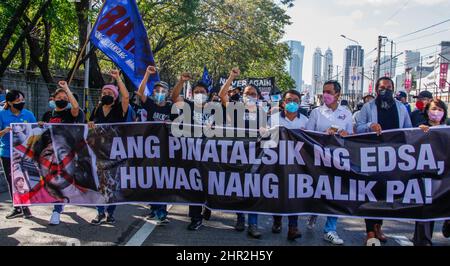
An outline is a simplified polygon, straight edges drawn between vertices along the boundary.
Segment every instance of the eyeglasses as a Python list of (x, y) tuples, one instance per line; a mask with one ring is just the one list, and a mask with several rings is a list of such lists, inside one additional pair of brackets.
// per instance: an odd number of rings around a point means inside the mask
[(297, 99), (294, 99), (288, 98), (284, 100), (286, 103), (290, 103), (293, 102), (297, 103), (301, 102)]

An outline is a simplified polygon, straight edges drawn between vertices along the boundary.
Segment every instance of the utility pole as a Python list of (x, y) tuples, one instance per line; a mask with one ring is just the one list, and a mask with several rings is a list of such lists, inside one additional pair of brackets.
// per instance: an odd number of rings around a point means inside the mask
[(389, 74), (390, 78), (394, 78), (392, 77), (393, 57), (393, 49), (394, 43), (391, 39), (391, 44), (390, 59), (390, 70)]
[(421, 87), (422, 83), (421, 78), (422, 80), (422, 71), (423, 57), (421, 57), (420, 60), (420, 67), (419, 82), (419, 92), (418, 90), (417, 95), (421, 92)]
[(376, 77), (377, 81), (380, 77), (380, 72), (381, 60), (381, 56), (382, 42), (383, 38), (386, 38), (383, 36), (378, 36), (378, 43), (377, 56), (377, 60)]

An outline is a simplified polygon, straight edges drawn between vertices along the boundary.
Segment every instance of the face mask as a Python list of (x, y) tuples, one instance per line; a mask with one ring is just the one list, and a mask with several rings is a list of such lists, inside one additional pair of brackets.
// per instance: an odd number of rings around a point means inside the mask
[(154, 98), (155, 102), (159, 104), (160, 103), (164, 102), (166, 98), (166, 94), (164, 93), (155, 93)]
[(245, 104), (249, 106), (255, 106), (257, 103), (257, 99), (252, 97), (245, 96), (244, 99), (243, 98)]
[(231, 101), (236, 102), (240, 101), (240, 95), (238, 94), (236, 94), (230, 97), (230, 99)]
[(286, 103), (285, 110), (290, 113), (295, 113), (299, 110), (299, 106), (298, 103), (293, 102), (291, 102), (287, 104)]
[(68, 105), (68, 101), (62, 100), (57, 100), (59, 101), (55, 101), (55, 103), (58, 108), (63, 109), (67, 107)]
[(48, 107), (52, 110), (56, 108), (56, 106), (55, 101), (51, 100), (50, 102), (49, 100)]
[(423, 101), (417, 101), (416, 104), (416, 108), (422, 112), (424, 111), (425, 107), (425, 105)]
[(106, 95), (101, 98), (101, 103), (104, 105), (110, 105), (114, 102), (114, 98), (113, 97), (109, 95)]
[(442, 111), (437, 111), (439, 110), (433, 111), (430, 110), (428, 113), (428, 116), (431, 121), (437, 122), (441, 122), (442, 119), (444, 115), (444, 112)]
[(271, 101), (274, 102), (279, 102), (281, 100), (281, 96), (279, 95), (275, 95), (271, 96)]
[(13, 107), (18, 110), (21, 111), (24, 109), (25, 103), (26, 102), (19, 102), (21, 103), (17, 103), (13, 104)]
[(330, 105), (334, 103), (335, 101), (335, 97), (333, 95), (326, 93), (324, 93), (323, 96), (324, 103), (327, 105)]
[(393, 99), (393, 91), (389, 89), (385, 89), (387, 90), (380, 90), (379, 92), (379, 96), (382, 101), (389, 101)]
[(207, 99), (207, 95), (200, 93), (194, 95), (194, 103), (198, 105), (204, 105), (202, 104), (206, 103)]

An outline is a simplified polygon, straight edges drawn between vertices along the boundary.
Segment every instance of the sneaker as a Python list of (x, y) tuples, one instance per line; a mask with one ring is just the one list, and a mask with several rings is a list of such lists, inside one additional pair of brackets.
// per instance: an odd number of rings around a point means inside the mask
[(91, 222), (92, 225), (101, 225), (106, 218), (106, 215), (104, 214), (98, 214), (95, 219), (94, 218)]
[(248, 230), (248, 235), (253, 238), (257, 239), (261, 238), (262, 234), (258, 231), (257, 225), (249, 225)]
[(245, 219), (237, 219), (236, 223), (234, 227), (235, 230), (239, 232), (243, 232), (245, 229)]
[(315, 227), (317, 221), (317, 217), (319, 216), (316, 215), (313, 215), (309, 216), (307, 223), (307, 228), (311, 230)]
[(30, 211), (28, 207), (23, 207), (22, 209), (24, 216), (25, 219), (31, 219), (32, 217), (31, 211)]
[(202, 225), (202, 221), (201, 219), (199, 220), (192, 220), (187, 229), (190, 231), (195, 231), (199, 229)]
[(170, 222), (168, 218), (167, 219), (167, 214), (162, 214), (162, 215), (158, 217), (158, 224), (161, 225), (165, 225), (169, 223)]
[(203, 215), (202, 213), (203, 219), (204, 219), (208, 221), (210, 220), (211, 216), (211, 210), (207, 208), (204, 208)]
[(49, 225), (59, 225), (60, 223), (60, 213), (56, 212), (53, 212), (49, 222)]
[(148, 214), (147, 219), (150, 220), (156, 219), (156, 211), (152, 210), (150, 210), (152, 211)]
[(108, 224), (112, 224), (111, 225), (116, 223), (116, 221), (113, 215), (108, 215), (106, 219), (106, 223)]
[(344, 241), (338, 236), (337, 232), (333, 231), (332, 231), (325, 234), (324, 235), (324, 239), (329, 242), (335, 245), (343, 245), (344, 243)]
[(10, 213), (6, 216), (6, 219), (12, 219), (17, 218), (23, 216), (23, 213), (21, 208), (18, 208), (16, 207), (12, 209)]
[(272, 228), (272, 233), (277, 234), (281, 233), (282, 229), (282, 227), (281, 223), (276, 222), (274, 221)]
[(450, 220), (448, 220), (444, 222), (442, 229), (443, 236), (446, 238), (450, 238)]

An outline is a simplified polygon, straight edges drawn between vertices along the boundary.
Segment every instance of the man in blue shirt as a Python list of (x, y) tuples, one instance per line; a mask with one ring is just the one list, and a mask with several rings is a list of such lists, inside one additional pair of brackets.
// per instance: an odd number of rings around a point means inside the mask
[[(11, 199), (12, 197), (12, 192), (11, 167), (10, 169), (11, 161), (10, 155), (11, 153), (10, 135), (11, 127), (11, 123), (36, 123), (36, 119), (31, 111), (24, 109), (25, 104), (24, 95), (22, 92), (15, 90), (7, 92), (5, 108), (0, 111), (0, 155), (5, 175), (9, 184)], [(7, 219), (11, 219), (23, 216), (26, 218), (31, 218), (31, 211), (26, 207), (15, 207), (10, 214), (6, 216)]]

